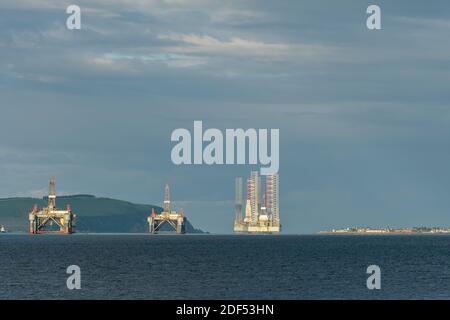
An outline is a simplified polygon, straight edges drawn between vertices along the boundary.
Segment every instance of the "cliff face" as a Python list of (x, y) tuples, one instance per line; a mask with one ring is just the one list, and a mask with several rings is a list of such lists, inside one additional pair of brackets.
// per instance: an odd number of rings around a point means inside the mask
[[(64, 208), (70, 203), (73, 211), (77, 216), (77, 224), (76, 231), (81, 232), (122, 232), (131, 233), (148, 231), (147, 217), (151, 214), (153, 208), (158, 212), (162, 210), (159, 206), (136, 204), (120, 200), (105, 198), (100, 198), (90, 195), (75, 195), (73, 196), (62, 196), (57, 198), (57, 207)], [(44, 207), (47, 203), (46, 199), (26, 198), (6, 198), (0, 200), (0, 225), (5, 225), (9, 231), (28, 231), (28, 213), (36, 203), (40, 207)], [(186, 225), (186, 233), (203, 233), (203, 231), (193, 227), (191, 223), (187, 220)]]

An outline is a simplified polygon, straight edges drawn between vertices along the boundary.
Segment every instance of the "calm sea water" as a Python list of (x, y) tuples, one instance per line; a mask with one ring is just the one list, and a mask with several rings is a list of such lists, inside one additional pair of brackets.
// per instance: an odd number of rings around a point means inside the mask
[[(450, 298), (450, 236), (231, 236), (203, 235), (168, 236), (132, 235), (108, 235), (34, 236), (32, 235), (0, 235), (0, 299), (178, 299), (361, 299), (421, 299)], [(366, 285), (366, 267), (372, 264), (380, 266), (382, 274), (382, 290), (367, 290)], [(81, 267), (82, 290), (71, 290), (66, 289), (66, 267), (74, 264)]]

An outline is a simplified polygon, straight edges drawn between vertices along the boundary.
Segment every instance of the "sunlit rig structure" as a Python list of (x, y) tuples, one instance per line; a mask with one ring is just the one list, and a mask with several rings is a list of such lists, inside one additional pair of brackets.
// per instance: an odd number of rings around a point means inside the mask
[[(279, 211), (279, 174), (266, 175), (264, 184), (261, 183), (262, 180), (257, 171), (252, 171), (250, 176), (247, 180), (247, 188), (245, 204), (243, 202), (242, 177), (237, 177), (235, 183), (235, 215), (234, 231), (237, 233), (279, 233), (281, 230)], [(243, 217), (243, 208), (245, 214)]]
[(165, 224), (169, 225), (172, 230), (177, 234), (185, 234), (185, 229), (186, 219), (182, 210), (178, 212), (170, 210), (170, 188), (168, 184), (166, 184), (164, 192), (164, 196), (163, 211), (159, 214), (155, 212), (154, 208), (152, 208), (152, 214), (148, 217), (149, 229), (150, 234), (156, 234), (160, 232)]
[(65, 210), (58, 209), (56, 206), (56, 197), (55, 180), (50, 178), (49, 185), (48, 206), (41, 209), (40, 211), (36, 204), (33, 209), (29, 214), (29, 233), (32, 234), (53, 233), (72, 234), (75, 229), (76, 216), (72, 211), (69, 204)]

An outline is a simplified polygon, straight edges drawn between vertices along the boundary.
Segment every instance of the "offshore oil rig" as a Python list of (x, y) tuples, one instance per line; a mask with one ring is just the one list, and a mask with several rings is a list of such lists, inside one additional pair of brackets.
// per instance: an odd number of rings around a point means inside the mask
[(48, 206), (41, 209), (40, 211), (36, 204), (29, 214), (29, 234), (53, 233), (70, 234), (74, 232), (76, 216), (72, 211), (70, 205), (67, 205), (66, 211), (56, 208), (56, 201), (55, 180), (50, 178), (49, 185)]
[(170, 188), (168, 184), (166, 184), (164, 192), (164, 196), (163, 211), (159, 214), (155, 212), (154, 208), (152, 208), (152, 214), (148, 218), (149, 227), (149, 231), (152, 235), (158, 233), (163, 225), (168, 224), (173, 231), (177, 234), (185, 234), (185, 225), (186, 219), (183, 212), (171, 211), (170, 208)]
[[(234, 231), (237, 233), (267, 233), (271, 234), (280, 232), (281, 228), (279, 212), (279, 178), (278, 174), (266, 175), (264, 183), (261, 183), (261, 178), (257, 171), (252, 171), (250, 176), (247, 180), (247, 188), (245, 204), (243, 206), (242, 187), (242, 178), (237, 176), (235, 186), (236, 190), (235, 199), (235, 215)], [(243, 217), (243, 208), (245, 208), (244, 213)]]

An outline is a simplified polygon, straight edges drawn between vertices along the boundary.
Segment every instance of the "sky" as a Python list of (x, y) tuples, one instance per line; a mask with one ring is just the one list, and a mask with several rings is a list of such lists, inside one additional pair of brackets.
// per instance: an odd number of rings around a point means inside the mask
[[(234, 216), (234, 177), (247, 175), (258, 167), (247, 165), (208, 166), (204, 165), (176, 166), (171, 161), (171, 132), (179, 127), (193, 130), (193, 120), (202, 120), (204, 128), (278, 128), (280, 132), (280, 213), (284, 233), (313, 233), (320, 230), (352, 226), (389, 227), (450, 226), (450, 40), (450, 2), (437, 0), (431, 5), (426, 1), (309, 1), (125, 0), (6, 0), (0, 2), (0, 197), (27, 196), (41, 197), (47, 192), (48, 177), (55, 177), (59, 194), (86, 193), (136, 202), (161, 205), (164, 183), (170, 182), (173, 204), (184, 211), (194, 226), (215, 233), (231, 233)], [(381, 7), (382, 30), (368, 30), (366, 9), (372, 3)], [(81, 7), (81, 30), (68, 30), (66, 9), (71, 3)]]

